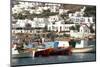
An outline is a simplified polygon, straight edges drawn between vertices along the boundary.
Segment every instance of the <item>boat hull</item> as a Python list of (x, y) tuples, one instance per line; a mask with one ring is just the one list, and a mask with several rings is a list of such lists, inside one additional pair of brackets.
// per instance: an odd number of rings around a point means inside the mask
[(71, 51), (73, 53), (86, 53), (91, 52), (95, 52), (95, 49), (92, 47), (88, 47), (86, 48), (72, 48)]
[(32, 50), (27, 52), (16, 54), (12, 54), (12, 58), (23, 58), (30, 57), (34, 57), (35, 53), (35, 50), (30, 49)]
[(28, 57), (32, 57), (32, 54), (28, 53), (22, 53), (20, 54), (13, 54), (12, 57), (15, 58), (23, 58)]
[(64, 54), (68, 55), (71, 54), (71, 49), (69, 48), (51, 48), (47, 49), (38, 51), (35, 52), (35, 57), (41, 56), (45, 56), (56, 55), (66, 55)]

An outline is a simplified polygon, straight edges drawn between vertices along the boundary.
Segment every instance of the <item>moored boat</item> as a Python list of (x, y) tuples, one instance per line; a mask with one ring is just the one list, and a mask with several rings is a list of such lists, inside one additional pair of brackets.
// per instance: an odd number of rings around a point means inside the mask
[(12, 54), (12, 57), (15, 58), (21, 58), (32, 57), (32, 54), (28, 53), (22, 53), (18, 54)]
[(12, 58), (23, 58), (30, 57), (34, 57), (35, 53), (35, 50), (31, 49), (25, 49), (23, 50), (25, 51), (20, 53), (16, 48), (16, 45), (14, 45), (12, 49), (12, 56), (11, 54)]
[(85, 48), (72, 48), (71, 51), (73, 53), (86, 53), (91, 52), (95, 52), (95, 49), (92, 47), (87, 47)]
[(62, 47), (57, 47), (59, 48), (50, 48), (41, 50), (37, 50), (35, 53), (35, 57), (41, 56), (45, 56), (56, 55), (67, 55), (71, 54), (71, 48), (70, 47), (66, 48)]

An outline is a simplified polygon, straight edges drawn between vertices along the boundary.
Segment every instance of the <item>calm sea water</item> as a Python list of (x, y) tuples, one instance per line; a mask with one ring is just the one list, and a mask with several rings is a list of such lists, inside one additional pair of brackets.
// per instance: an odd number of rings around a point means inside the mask
[(54, 63), (52, 64), (57, 63), (69, 63), (80, 62), (84, 62), (95, 61), (96, 59), (96, 54), (94, 53), (75, 53), (69, 56), (67, 55), (51, 56), (47, 57), (42, 57), (28, 58), (13, 58), (12, 61), (12, 65), (16, 66), (17, 65), (31, 65), (44, 64), (50, 64)]

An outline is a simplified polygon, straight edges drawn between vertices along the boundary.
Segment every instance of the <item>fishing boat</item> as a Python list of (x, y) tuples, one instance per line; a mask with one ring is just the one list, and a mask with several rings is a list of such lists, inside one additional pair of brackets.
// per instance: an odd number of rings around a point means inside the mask
[(35, 53), (35, 57), (44, 56), (42, 57), (46, 56), (45, 57), (47, 56), (54, 55), (66, 55), (64, 54), (68, 55), (72, 53), (71, 52), (70, 48), (67, 48), (59, 47), (57, 48), (52, 48), (42, 49), (38, 49)]

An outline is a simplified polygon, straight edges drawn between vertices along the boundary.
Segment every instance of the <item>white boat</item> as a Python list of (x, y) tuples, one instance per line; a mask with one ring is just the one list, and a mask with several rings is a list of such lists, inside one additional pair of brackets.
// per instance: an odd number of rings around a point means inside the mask
[(16, 51), (16, 45), (14, 45), (14, 47), (12, 49), (12, 58), (19, 58), (30, 57), (34, 57), (35, 53), (35, 50), (30, 49), (33, 51), (22, 52), (24, 53), (19, 53), (17, 49)]
[(95, 52), (96, 51), (95, 46), (96, 45), (88, 45), (88, 44), (87, 40), (81, 40), (79, 45), (78, 42), (75, 47), (76, 48), (72, 48), (71, 52), (72, 50), (72, 53), (80, 53), (91, 52)]
[(86, 47), (82, 48), (72, 48), (71, 51), (73, 53), (86, 53), (91, 52), (95, 52), (95, 47)]
[(23, 58), (28, 57), (32, 57), (32, 54), (28, 53), (22, 53), (20, 54), (12, 54), (12, 57), (15, 58)]

